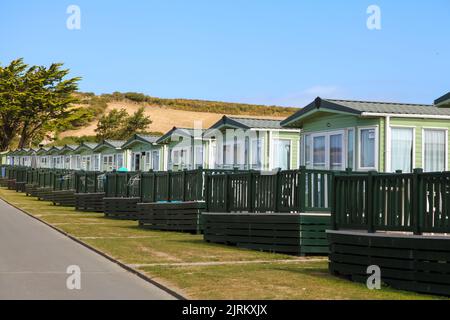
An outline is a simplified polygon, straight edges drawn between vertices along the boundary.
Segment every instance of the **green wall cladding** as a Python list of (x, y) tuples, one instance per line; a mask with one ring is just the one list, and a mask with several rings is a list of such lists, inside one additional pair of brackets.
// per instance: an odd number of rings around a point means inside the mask
[[(385, 160), (386, 155), (385, 151), (386, 135), (386, 121), (385, 117), (364, 118), (352, 115), (338, 114), (323, 112), (319, 112), (303, 121), (303, 129), (302, 133), (308, 133), (337, 130), (351, 127), (354, 128), (368, 126), (378, 126), (379, 162), (379, 171), (385, 171)], [(415, 128), (415, 168), (423, 168), (422, 157), (423, 157), (422, 142), (423, 129), (430, 128), (448, 129), (447, 137), (450, 141), (450, 120), (434, 119), (406, 118), (399, 118), (391, 117), (390, 123), (391, 128), (397, 126)], [(450, 169), (450, 152), (448, 147), (448, 157), (447, 155), (448, 166)]]

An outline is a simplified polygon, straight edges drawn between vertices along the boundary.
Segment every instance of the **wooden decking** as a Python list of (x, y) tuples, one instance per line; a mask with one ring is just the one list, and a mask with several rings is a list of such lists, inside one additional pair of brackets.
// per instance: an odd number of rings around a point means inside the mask
[(55, 205), (58, 205), (66, 207), (74, 207), (75, 205), (75, 191), (73, 190), (62, 190), (60, 191), (53, 191), (52, 194), (52, 200)]
[(204, 237), (205, 241), (216, 243), (221, 243), (250, 249), (291, 254), (295, 255), (318, 254), (328, 254), (328, 246), (325, 231), (329, 226), (330, 222), (330, 216), (325, 214), (300, 214), (278, 213), (251, 214), (239, 213), (203, 213), (204, 233)]
[(105, 193), (76, 193), (74, 194), (75, 202), (75, 210), (79, 211), (88, 212), (103, 212), (104, 210), (104, 201)]
[(404, 290), (450, 296), (450, 235), (425, 235), (417, 236), (409, 233), (391, 232), (384, 232), (370, 233), (351, 230), (339, 231), (326, 231), (330, 244), (329, 269), (332, 274), (349, 278), (354, 281), (366, 282), (368, 277), (367, 267), (373, 265), (379, 266), (381, 270), (381, 281), (395, 288)]
[(104, 213), (106, 217), (118, 219), (129, 220), (138, 220), (138, 214), (137, 205), (140, 201), (140, 198), (135, 197), (133, 198), (108, 197), (107, 197), (103, 198), (104, 204)]
[(201, 215), (205, 208), (205, 202), (184, 202), (178, 203), (140, 203), (137, 205), (138, 209), (138, 216), (139, 226), (147, 229), (156, 230), (173, 231), (197, 233), (201, 233), (203, 228)]

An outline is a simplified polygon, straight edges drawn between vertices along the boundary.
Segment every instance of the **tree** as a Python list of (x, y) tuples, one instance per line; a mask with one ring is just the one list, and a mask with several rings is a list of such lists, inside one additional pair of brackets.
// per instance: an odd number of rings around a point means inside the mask
[(114, 109), (107, 114), (102, 116), (99, 120), (95, 131), (99, 140), (108, 139), (120, 139), (121, 133), (122, 124), (127, 120), (128, 114), (125, 109), (117, 110)]
[(108, 139), (124, 140), (137, 133), (145, 133), (149, 126), (152, 122), (150, 117), (145, 116), (144, 107), (140, 107), (133, 115), (129, 115), (125, 109), (113, 110), (108, 114), (101, 117), (96, 128), (97, 137), (99, 140)]
[(18, 136), (19, 140), (18, 147), (23, 148), (57, 128), (59, 124), (78, 110), (72, 106), (77, 100), (74, 94), (78, 88), (78, 83), (81, 78), (64, 79), (69, 74), (69, 70), (62, 69), (62, 63), (54, 63), (48, 67), (40, 66), (27, 66), (21, 58), (11, 62), (9, 66), (0, 68), (0, 123), (1, 127), (0, 142), (0, 150), (6, 150), (10, 145), (13, 139)]
[(133, 134), (138, 133), (145, 133), (149, 126), (152, 122), (150, 118), (150, 117), (145, 116), (144, 109), (144, 107), (140, 107), (135, 113), (127, 118), (122, 129), (122, 135), (127, 138), (131, 137)]
[(27, 67), (21, 59), (10, 62), (10, 65), (4, 68), (0, 67), (0, 123), (1, 127), (0, 142), (0, 151), (6, 150), (9, 146), (11, 142), (15, 137), (17, 133), (16, 131), (20, 124), (20, 103), (21, 95), (20, 93), (23, 89), (23, 85), (20, 80)]

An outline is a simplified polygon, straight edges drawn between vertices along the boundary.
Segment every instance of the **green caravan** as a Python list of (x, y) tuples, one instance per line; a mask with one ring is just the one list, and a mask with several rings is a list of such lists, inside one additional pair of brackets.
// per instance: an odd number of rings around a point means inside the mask
[(439, 172), (448, 170), (450, 162), (448, 143), (450, 124), (450, 98), (448, 94), (429, 105), (396, 103), (323, 99), (319, 98), (282, 122), (283, 127), (301, 129), (301, 164), (311, 169), (332, 170), (342, 170), (350, 168), (356, 171), (403, 172), (411, 172), (415, 168), (422, 168), (427, 172)]

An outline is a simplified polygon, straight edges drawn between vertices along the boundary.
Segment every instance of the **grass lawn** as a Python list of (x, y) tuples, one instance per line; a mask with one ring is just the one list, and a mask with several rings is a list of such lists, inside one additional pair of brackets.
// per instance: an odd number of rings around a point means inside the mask
[(137, 222), (115, 220), (104, 218), (103, 214), (75, 212), (73, 208), (57, 207), (48, 202), (42, 202), (13, 191), (9, 191), (1, 188), (0, 197), (12, 204), (68, 233), (84, 242), (141, 271), (158, 281), (165, 284), (190, 299), (432, 299), (436, 297), (393, 290), (387, 287), (376, 291), (368, 290), (365, 286), (331, 276), (327, 271), (327, 259), (322, 257), (300, 258), (286, 255), (266, 253), (207, 243), (202, 240), (203, 236), (171, 232), (163, 232), (144, 230), (137, 227)]

